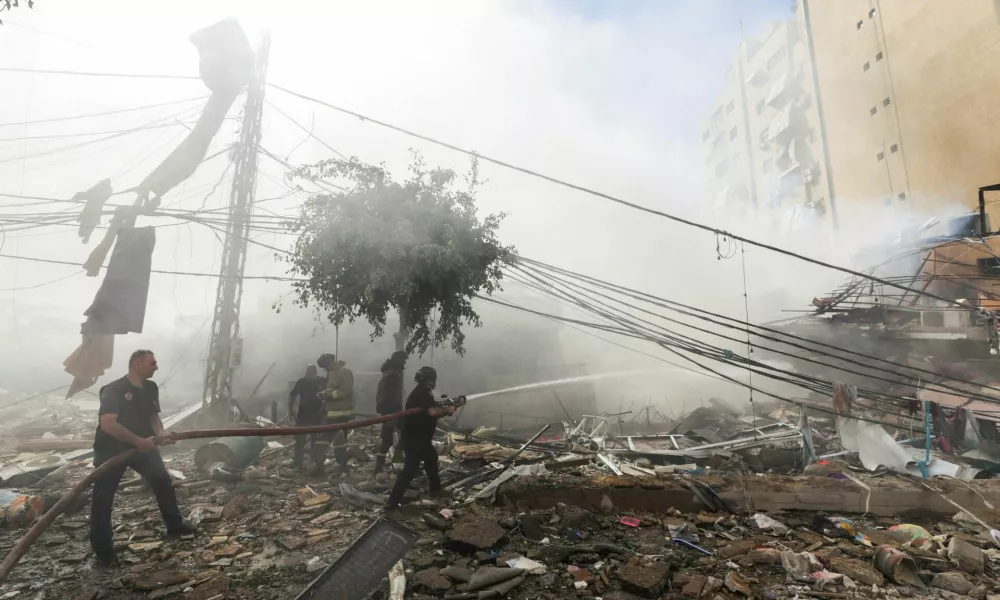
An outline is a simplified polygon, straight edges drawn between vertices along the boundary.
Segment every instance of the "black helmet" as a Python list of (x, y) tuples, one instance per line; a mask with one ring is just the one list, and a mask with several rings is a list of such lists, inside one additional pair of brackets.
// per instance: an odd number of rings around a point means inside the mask
[(415, 381), (418, 385), (422, 384), (426, 384), (433, 388), (436, 385), (437, 373), (433, 367), (427, 366), (419, 368), (415, 375)]
[(336, 360), (336, 355), (329, 353), (324, 353), (316, 360), (316, 364), (321, 368), (328, 370), (334, 364)]

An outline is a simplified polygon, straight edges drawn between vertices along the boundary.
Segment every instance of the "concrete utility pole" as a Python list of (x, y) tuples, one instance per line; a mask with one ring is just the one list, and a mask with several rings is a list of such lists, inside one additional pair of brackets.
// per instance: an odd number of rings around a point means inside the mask
[(226, 232), (206, 370), (203, 403), (224, 414), (227, 423), (231, 416), (232, 386), (233, 372), (242, 360), (242, 344), (239, 321), (245, 260), (257, 178), (257, 162), (262, 130), (262, 119), (270, 40), (265, 34), (258, 53), (254, 80), (248, 85), (239, 142), (234, 150), (234, 175), (230, 194), (229, 217)]

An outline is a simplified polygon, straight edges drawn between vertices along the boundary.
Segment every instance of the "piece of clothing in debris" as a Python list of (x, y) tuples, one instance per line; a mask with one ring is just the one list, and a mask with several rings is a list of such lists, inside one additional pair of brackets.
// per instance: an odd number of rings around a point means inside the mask
[[(437, 423), (437, 417), (433, 417), (425, 410), (418, 413), (404, 417), (401, 423), (403, 445), (408, 446), (414, 442), (426, 441), (428, 444), (433, 437)], [(420, 408), (428, 409), (436, 406), (432, 390), (424, 385), (418, 385), (408, 396), (405, 409)]]
[(302, 420), (308, 421), (312, 424), (320, 424), (315, 422), (317, 416), (322, 415), (322, 403), (319, 399), (318, 395), (321, 387), (325, 385), (324, 381), (315, 377), (301, 377), (295, 384), (289, 395), (293, 398), (298, 397), (298, 408), (296, 416), (296, 425), (303, 426)]
[(353, 396), (354, 380), (352, 371), (344, 366), (342, 361), (337, 368), (329, 370), (326, 379), (326, 388), (321, 394), (324, 404), (326, 415), (329, 419), (354, 418), (354, 401)]
[[(120, 482), (126, 470), (130, 468), (137, 472), (148, 483), (154, 494), (168, 533), (182, 532), (186, 529), (177, 501), (175, 490), (158, 450), (154, 449), (149, 452), (135, 454), (126, 461), (97, 479), (94, 484), (92, 499), (90, 535), (90, 543), (97, 557), (106, 560), (114, 558), (112, 516), (113, 503)], [(94, 464), (97, 468), (117, 453), (95, 452)]]
[(401, 411), (403, 404), (403, 368), (387, 360), (378, 384), (376, 394), (376, 409), (379, 414), (386, 415)]
[[(294, 447), (293, 466), (300, 467), (303, 463), (307, 442), (310, 447), (313, 454), (316, 454), (316, 445), (323, 434), (306, 434), (295, 436)], [(300, 427), (313, 426), (318, 426), (323, 424), (323, 414), (318, 410), (311, 413), (302, 413), (301, 406), (296, 418), (296, 426)]]
[(441, 484), (438, 466), (438, 455), (429, 436), (425, 441), (404, 441), (403, 448), (405, 456), (403, 468), (395, 482), (388, 498), (387, 507), (391, 509), (399, 506), (403, 499), (404, 495), (410, 484), (417, 474), (422, 463), (428, 479), (430, 492), (435, 493), (441, 490)]
[[(345, 430), (322, 433), (316, 440), (313, 453), (314, 469), (313, 474), (320, 475), (325, 474), (325, 463), (329, 447), (333, 446), (335, 460), (342, 472), (346, 472), (348, 468), (348, 456)], [(328, 417), (324, 418), (324, 424), (333, 424), (348, 423), (353, 419), (349, 416), (342, 416), (338, 417)]]
[[(117, 415), (117, 422), (137, 436), (144, 438), (155, 436), (152, 420), (160, 411), (158, 386), (155, 382), (146, 380), (141, 387), (136, 387), (127, 377), (123, 377), (101, 388), (100, 397), (99, 420), (101, 416), (108, 414)], [(130, 444), (118, 439), (104, 431), (98, 422), (94, 445), (95, 455), (109, 457), (132, 448)]]

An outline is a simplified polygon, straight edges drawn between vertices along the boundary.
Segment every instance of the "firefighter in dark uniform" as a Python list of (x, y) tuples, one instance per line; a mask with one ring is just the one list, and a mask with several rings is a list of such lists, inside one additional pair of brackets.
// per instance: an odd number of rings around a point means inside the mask
[[(179, 536), (194, 533), (195, 528), (184, 522), (178, 504), (173, 484), (154, 441), (154, 436), (165, 436), (160, 416), (158, 385), (150, 379), (158, 368), (155, 357), (150, 350), (138, 350), (130, 357), (127, 375), (101, 388), (100, 397), (99, 422), (94, 441), (94, 464), (97, 468), (123, 451), (133, 449), (137, 450), (126, 461), (99, 477), (94, 483), (90, 528), (90, 541), (99, 568), (117, 567), (118, 562), (114, 548), (112, 518), (113, 503), (121, 479), (128, 468), (132, 468), (148, 483), (154, 494), (169, 536)], [(165, 445), (173, 442), (169, 437), (160, 442)]]
[[(327, 372), (326, 387), (319, 392), (319, 398), (323, 402), (324, 424), (334, 424), (345, 423), (353, 420), (355, 413), (353, 393), (354, 382), (352, 370), (345, 368), (345, 361), (339, 361), (335, 355), (326, 353), (319, 357), (316, 364)], [(338, 464), (340, 474), (348, 474), (348, 457), (345, 431), (334, 431), (323, 435), (316, 443), (314, 454), (315, 467), (311, 474), (317, 476), (325, 474), (325, 462), (329, 446), (333, 445), (335, 458)]]
[(426, 366), (420, 368), (415, 375), (416, 386), (407, 398), (405, 409), (422, 408), (421, 412), (405, 417), (402, 421), (401, 443), (404, 453), (404, 465), (394, 484), (387, 501), (387, 511), (391, 515), (399, 506), (409, 485), (417, 473), (422, 463), (429, 482), (430, 493), (434, 496), (446, 496), (442, 489), (438, 469), (438, 457), (432, 441), (440, 416), (453, 415), (458, 407), (465, 403), (463, 397), (453, 406), (438, 406), (432, 393), (436, 385), (437, 372), (433, 367)]
[[(321, 389), (325, 386), (325, 382), (318, 377), (316, 365), (309, 365), (306, 369), (304, 376), (295, 382), (288, 399), (288, 413), (293, 416), (296, 427), (315, 426), (323, 425), (323, 405), (318, 396)], [(317, 442), (318, 434), (295, 436), (293, 467), (297, 469), (302, 467), (306, 444), (310, 442), (314, 450)], [(296, 399), (298, 399), (298, 405), (296, 408)]]
[[(381, 416), (403, 411), (403, 373), (407, 356), (406, 352), (396, 350), (382, 366), (382, 375), (377, 387), (376, 398), (376, 410)], [(382, 424), (380, 436), (381, 440), (376, 456), (374, 473), (377, 475), (382, 472), (385, 465), (388, 452), (393, 446), (396, 429), (395, 422), (390, 421)]]

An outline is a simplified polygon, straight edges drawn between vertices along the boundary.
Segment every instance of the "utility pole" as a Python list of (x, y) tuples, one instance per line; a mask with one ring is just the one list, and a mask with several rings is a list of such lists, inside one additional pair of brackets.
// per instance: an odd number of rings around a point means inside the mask
[(257, 56), (254, 80), (248, 85), (239, 141), (234, 150), (234, 175), (230, 194), (229, 217), (226, 232), (206, 370), (203, 403), (224, 416), (227, 422), (231, 419), (233, 370), (242, 362), (242, 344), (239, 321), (246, 253), (256, 185), (258, 153), (261, 137), (265, 83), (268, 64), (270, 37), (265, 34)]

